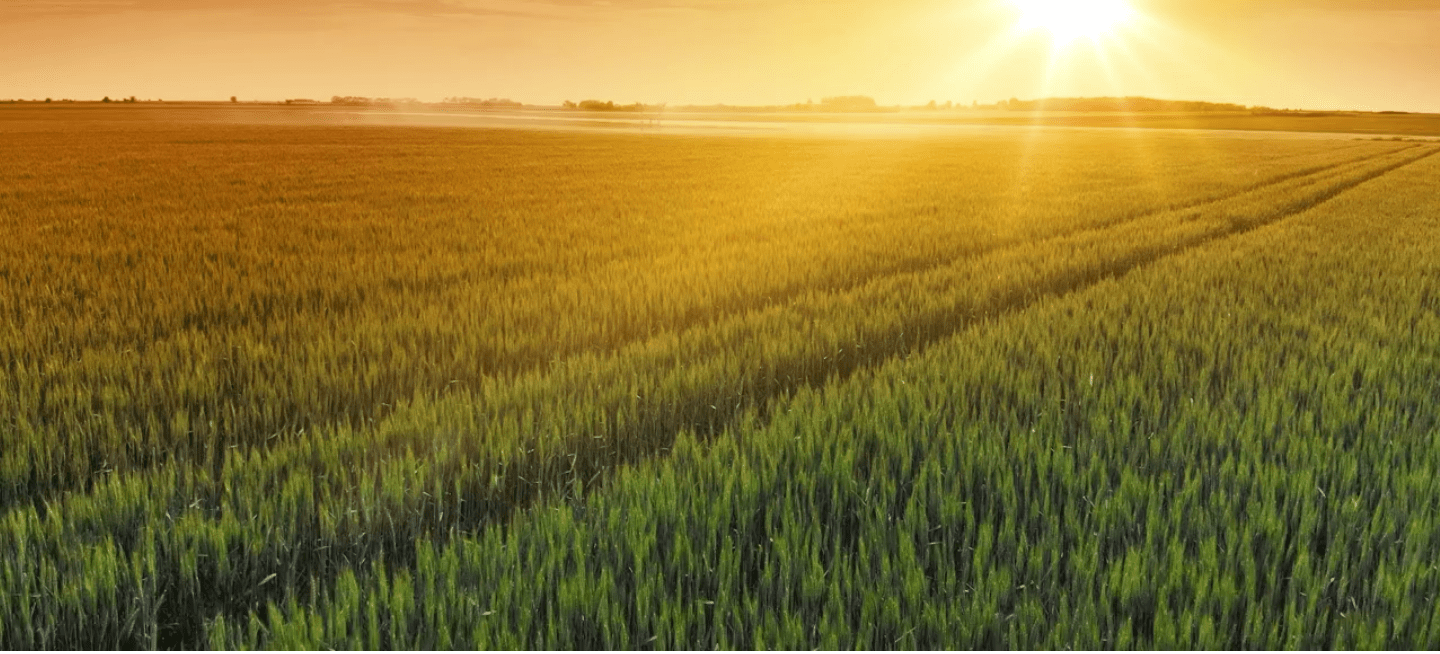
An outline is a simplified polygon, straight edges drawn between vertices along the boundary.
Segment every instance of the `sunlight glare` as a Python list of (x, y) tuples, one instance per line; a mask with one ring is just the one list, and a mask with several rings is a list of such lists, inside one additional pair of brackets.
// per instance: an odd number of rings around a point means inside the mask
[(1057, 42), (1068, 42), (1084, 38), (1093, 39), (1106, 35), (1116, 27), (1128, 21), (1134, 12), (1126, 0), (1010, 0), (1021, 13), (1020, 24), (1023, 29), (1046, 29)]

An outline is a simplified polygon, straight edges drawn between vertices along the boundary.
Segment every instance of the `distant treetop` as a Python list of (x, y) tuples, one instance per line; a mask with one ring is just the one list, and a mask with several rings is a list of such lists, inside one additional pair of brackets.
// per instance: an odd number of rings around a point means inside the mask
[(630, 105), (618, 105), (612, 101), (586, 100), (582, 101), (577, 104), (568, 100), (562, 105), (566, 108), (577, 109), (591, 111), (621, 111), (638, 112), (645, 111), (649, 108), (642, 103), (637, 102)]
[(404, 104), (420, 104), (419, 100), (414, 98), (390, 98), (386, 97), (374, 98), (359, 96), (332, 96), (331, 103), (333, 104), (357, 106), (376, 106), (383, 107)]
[(1014, 98), (995, 104), (995, 108), (1017, 111), (1065, 111), (1088, 112), (1221, 112), (1248, 111), (1245, 105), (1199, 101), (1186, 101), (1164, 100), (1135, 96), (1124, 97), (1051, 98), (1023, 101)]
[(523, 106), (523, 103), (506, 98), (492, 98), (486, 99), (466, 97), (451, 97), (444, 99), (443, 103), (453, 104), (476, 105), (490, 107), (512, 107), (517, 108)]

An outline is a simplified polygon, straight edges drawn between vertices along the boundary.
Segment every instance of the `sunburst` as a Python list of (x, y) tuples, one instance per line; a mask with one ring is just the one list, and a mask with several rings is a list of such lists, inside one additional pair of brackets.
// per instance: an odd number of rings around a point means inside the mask
[(1042, 29), (1048, 31), (1056, 42), (1066, 43), (1082, 39), (1096, 40), (1107, 35), (1130, 20), (1135, 12), (1125, 0), (1010, 0), (1021, 13), (1020, 26), (1027, 29)]

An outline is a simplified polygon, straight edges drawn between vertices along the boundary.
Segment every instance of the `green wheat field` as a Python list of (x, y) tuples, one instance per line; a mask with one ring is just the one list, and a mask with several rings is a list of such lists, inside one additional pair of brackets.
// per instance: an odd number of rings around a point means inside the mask
[(198, 119), (162, 108), (0, 108), (0, 648), (416, 649), (1440, 648), (1440, 141), (1360, 136), (991, 126), (895, 136), (624, 129), (515, 129)]

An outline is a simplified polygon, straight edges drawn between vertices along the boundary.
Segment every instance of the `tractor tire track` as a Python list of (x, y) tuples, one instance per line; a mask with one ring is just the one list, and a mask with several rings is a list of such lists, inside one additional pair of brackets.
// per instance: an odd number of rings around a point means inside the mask
[[(900, 320), (867, 329), (838, 330), (862, 342), (831, 341), (812, 347), (802, 346), (748, 369), (725, 368), (722, 376), (696, 380), (692, 370), (737, 355), (735, 342), (697, 337), (680, 354), (666, 354), (667, 364), (654, 360), (641, 378), (627, 378), (626, 389), (673, 388), (678, 390), (649, 398), (631, 394), (602, 408), (603, 419), (558, 442), (541, 436), (523, 441), (515, 456), (488, 469), (500, 477), (505, 491), (493, 494), (497, 501), (484, 507), (485, 523), (507, 519), (518, 501), (524, 506), (543, 496), (568, 496), (576, 479), (592, 490), (613, 468), (633, 464), (665, 452), (680, 431), (690, 431), (702, 439), (714, 437), (737, 425), (750, 412), (763, 422), (777, 402), (804, 387), (841, 380), (954, 335), (980, 322), (1020, 311), (1046, 299), (1078, 292), (1165, 258), (1289, 218), (1388, 173), (1440, 153), (1440, 148), (1427, 148), (1418, 154), (1399, 151), (1363, 159), (1358, 166), (1326, 168), (1328, 173), (1299, 180), (1291, 191), (1297, 194), (1277, 203), (1262, 197), (1274, 184), (1204, 205), (1211, 211), (1173, 210), (1107, 230), (1091, 230), (1016, 247), (934, 269), (877, 279), (848, 293), (808, 296), (808, 306), (777, 307), (750, 317), (776, 317), (783, 326), (785, 314), (808, 313), (811, 324), (824, 320), (866, 322), (855, 316), (882, 304), (877, 313), (904, 306), (904, 299), (920, 292), (951, 293), (955, 301), (907, 314)], [(1020, 270), (1010, 282), (978, 293), (963, 291), (996, 270)], [(630, 348), (623, 348), (613, 359), (647, 358)], [(756, 328), (728, 333), (762, 339), (765, 330)], [(584, 374), (566, 379), (564, 384), (584, 384)]]
[[(509, 438), (511, 447), (486, 451), (495, 458), (430, 462), (437, 477), (453, 481), (453, 491), (432, 499), (438, 507), (464, 502), (461, 512), (448, 514), (425, 503), (401, 527), (341, 517), (336, 532), (305, 542), (305, 552), (326, 550), (325, 559), (311, 554), (296, 558), (295, 569), (274, 571), (325, 585), (338, 561), (388, 560), (399, 565), (414, 564), (413, 539), (427, 533), (435, 540), (505, 524), (545, 499), (577, 500), (604, 484), (616, 468), (664, 455), (682, 429), (704, 438), (716, 438), (749, 417), (764, 422), (780, 402), (802, 388), (841, 380), (938, 342), (991, 319), (1021, 311), (1047, 299), (1076, 293), (1174, 255), (1287, 219), (1379, 177), (1440, 153), (1440, 147), (1399, 150), (1334, 166), (1202, 204), (1151, 214), (1104, 229), (1084, 230), (905, 273), (873, 279), (846, 291), (802, 294), (794, 302), (729, 318), (726, 329), (693, 328), (657, 345), (645, 341), (527, 376), (525, 383), (553, 388), (584, 388), (586, 395), (562, 397), (546, 406), (485, 406), (486, 413), (539, 414), (580, 400), (592, 403), (598, 416), (568, 434), (556, 437), (542, 422), (509, 421), (521, 434), (471, 432), (468, 439)], [(425, 442), (436, 434), (400, 432), (349, 446), (357, 459), (341, 463), (379, 472), (365, 457), (407, 449), (419, 460), (426, 460)], [(203, 622), (193, 606), (177, 603), (163, 611), (161, 642), (166, 646), (203, 647)], [(280, 598), (280, 584), (254, 590), (226, 616), (239, 617)], [(196, 484), (208, 507), (225, 507), (228, 465), (210, 482)], [(250, 460), (248, 474), (283, 476), (294, 457), (277, 456)], [(769, 334), (805, 336), (780, 353), (757, 347)], [(338, 486), (316, 497), (343, 505), (348, 491)], [(725, 363), (757, 351), (760, 360), (739, 368)], [(176, 567), (183, 552), (166, 552), (163, 566)], [(301, 452), (317, 446), (312, 442), (280, 445)], [(895, 312), (894, 319), (878, 321), (866, 313)], [(257, 578), (273, 572), (259, 566), (247, 573)], [(379, 507), (374, 515), (391, 515), (390, 507)], [(331, 470), (307, 470), (318, 479)], [(276, 547), (303, 547), (284, 539)], [(207, 581), (201, 588), (225, 588)], [(531, 398), (545, 395), (538, 386)]]
[[(643, 341), (658, 331), (680, 332), (693, 329), (702, 329), (727, 320), (737, 313), (760, 311), (789, 304), (798, 298), (815, 292), (844, 293), (864, 286), (876, 280), (898, 275), (916, 274), (952, 265), (956, 262), (983, 257), (992, 253), (1037, 242), (1016, 237), (978, 245), (974, 248), (957, 252), (948, 259), (913, 259), (851, 275), (836, 283), (819, 286), (799, 284), (783, 287), (753, 298), (757, 301), (735, 303), (727, 310), (698, 310), (680, 320), (620, 339), (602, 352), (618, 352), (637, 342)], [(1121, 214), (1096, 222), (1074, 226), (1043, 236), (1038, 240), (1050, 240), (1080, 233), (1104, 230), (1133, 221), (1181, 210), (1199, 208), (1262, 192), (1302, 178), (1317, 179), (1418, 147), (1414, 144), (1325, 164), (1306, 167), (1271, 176), (1251, 184), (1217, 194), (1179, 201), (1162, 207)], [(516, 375), (535, 370), (535, 365), (502, 371)], [(573, 352), (562, 352), (559, 357), (571, 356)]]
[[(628, 350), (653, 341), (656, 333), (676, 335), (705, 331), (734, 321), (740, 316), (777, 310), (796, 310), (809, 313), (803, 306), (809, 297), (818, 294), (844, 295), (884, 280), (911, 275), (920, 275), (955, 266), (958, 262), (977, 261), (1017, 248), (1031, 248), (1037, 243), (1050, 243), (1080, 234), (1100, 232), (1182, 210), (1199, 210), (1251, 195), (1263, 195), (1273, 189), (1305, 180), (1321, 180), (1385, 158), (1398, 155), (1421, 145), (1409, 144), (1395, 148), (1292, 170), (1210, 196), (1189, 199), (1161, 208), (1118, 214), (1096, 222), (1069, 227), (1036, 240), (1002, 239), (953, 252), (948, 259), (908, 259), (892, 265), (879, 266), (820, 286), (800, 284), (785, 286), (760, 296), (749, 296), (718, 306), (700, 307), (667, 324), (627, 330), (616, 338), (606, 338), (607, 346), (582, 351), (564, 350), (554, 352), (545, 362), (535, 361), (495, 368), (490, 375), (499, 383), (547, 374), (557, 361), (575, 363), (598, 355), (620, 357)], [(46, 500), (65, 492), (91, 487), (95, 473), (89, 470), (66, 476), (42, 477), (17, 473), (19, 477), (0, 480), (0, 511), (26, 501), (41, 508)], [(299, 411), (281, 412), (287, 422), (260, 422), (246, 425), (226, 440), (248, 449), (269, 447), (269, 435), (332, 427), (342, 423), (354, 427), (364, 426), (362, 419), (351, 415), (317, 415), (293, 425), (288, 420)], [(196, 443), (186, 460), (219, 466), (221, 452), (205, 443)], [(171, 458), (124, 454), (132, 472), (170, 464)], [(230, 394), (237, 402), (245, 396), (250, 380), (233, 379)], [(373, 398), (380, 407), (394, 407), (404, 398), (402, 392)], [(355, 305), (332, 308), (339, 315), (350, 315)], [(382, 408), (369, 418), (384, 420), (391, 410)], [(137, 417), (128, 421), (137, 424), (142, 420)]]

